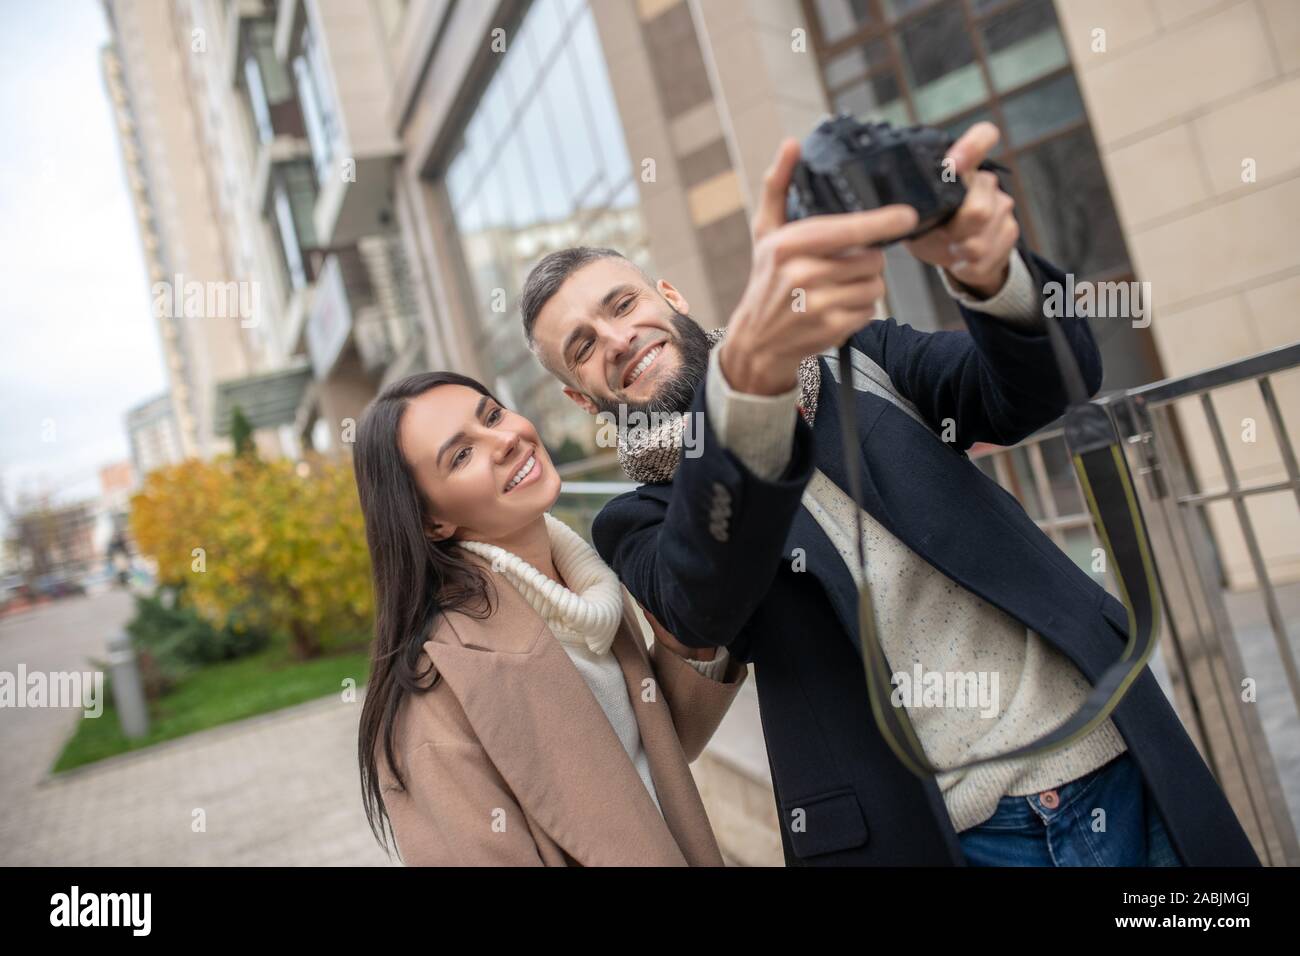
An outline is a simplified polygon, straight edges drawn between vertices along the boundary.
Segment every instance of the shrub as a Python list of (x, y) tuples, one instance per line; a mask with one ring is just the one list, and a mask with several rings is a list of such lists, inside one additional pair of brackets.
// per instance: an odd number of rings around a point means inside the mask
[(157, 561), (159, 586), (183, 586), (188, 604), (211, 626), (239, 633), (284, 634), (299, 659), (366, 642), (372, 616), (369, 560), (351, 463), (314, 457), (300, 463), (225, 455), (208, 462), (192, 459), (148, 474), (142, 490), (132, 500), (132, 529), (140, 549)]
[(147, 695), (153, 700), (170, 690), (178, 680), (197, 667), (220, 661), (230, 660), (257, 652), (268, 644), (270, 638), (264, 633), (228, 625), (217, 628), (190, 608), (169, 605), (162, 593), (154, 596), (136, 596), (135, 601), (135, 616), (126, 626), (136, 652)]

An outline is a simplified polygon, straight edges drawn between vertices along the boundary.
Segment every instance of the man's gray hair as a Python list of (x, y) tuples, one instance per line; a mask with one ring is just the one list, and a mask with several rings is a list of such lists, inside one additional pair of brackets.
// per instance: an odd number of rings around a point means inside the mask
[(601, 259), (612, 258), (623, 260), (636, 268), (652, 287), (654, 282), (643, 268), (615, 249), (604, 247), (577, 246), (556, 251), (545, 256), (532, 268), (525, 282), (520, 301), (520, 307), (525, 335), (530, 348), (537, 354), (534, 338), (534, 328), (539, 312), (574, 272), (590, 263)]

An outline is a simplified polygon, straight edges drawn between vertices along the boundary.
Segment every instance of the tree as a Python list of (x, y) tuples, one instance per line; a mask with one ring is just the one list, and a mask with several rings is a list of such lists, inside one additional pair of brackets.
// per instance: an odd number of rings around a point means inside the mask
[(253, 438), (253, 429), (242, 409), (239, 405), (235, 405), (232, 410), (231, 417), (231, 435), (236, 457), (257, 457), (256, 447)]
[(151, 473), (132, 502), (131, 526), (138, 548), (157, 562), (160, 586), (180, 586), (191, 605), (215, 626), (253, 629), (287, 636), (296, 655), (303, 659), (368, 638), (373, 613), (369, 558), (351, 464), (314, 456), (303, 462), (224, 455), (207, 462), (192, 459)]

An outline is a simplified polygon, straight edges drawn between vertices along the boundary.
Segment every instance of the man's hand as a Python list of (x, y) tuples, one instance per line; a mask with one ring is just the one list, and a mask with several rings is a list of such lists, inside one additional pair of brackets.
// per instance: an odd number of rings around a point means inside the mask
[(976, 169), (999, 141), (999, 131), (991, 122), (980, 122), (972, 126), (953, 144), (947, 155), (968, 191), (965, 200), (954, 216), (943, 226), (904, 244), (918, 260), (943, 268), (951, 279), (984, 298), (992, 297), (1002, 288), (1008, 276), (1010, 256), (1019, 237), (1019, 227), (1013, 215), (1014, 199), (1000, 189), (994, 172)]
[(799, 142), (789, 138), (782, 143), (773, 164), (765, 174), (762, 194), (753, 225), (753, 258), (749, 280), (731, 320), (719, 358), (728, 383), (742, 393), (775, 395), (795, 386), (799, 361), (841, 342), (874, 319), (878, 302), (885, 294), (883, 253), (869, 245), (901, 236), (916, 228), (917, 214), (910, 206), (894, 205), (864, 212), (817, 216), (786, 224), (786, 197), (790, 179), (799, 158)]

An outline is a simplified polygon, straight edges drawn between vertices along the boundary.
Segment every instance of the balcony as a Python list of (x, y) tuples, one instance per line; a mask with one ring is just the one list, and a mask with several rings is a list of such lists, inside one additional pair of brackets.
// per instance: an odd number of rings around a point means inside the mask
[(365, 372), (377, 377), (396, 359), (413, 347), (418, 325), (406, 260), (398, 237), (390, 234), (365, 237), (355, 246), (327, 253), (320, 269), (306, 325), (307, 349), (316, 379), (328, 379), (350, 341)]
[(305, 119), (292, 82), (274, 51), (274, 21), (260, 3), (250, 3), (246, 0), (235, 7), (235, 11), (262, 12), (259, 16), (246, 15), (235, 22), (236, 40), (232, 83), (239, 91), (253, 149), (253, 194), (259, 204), (266, 205), (273, 178), (273, 166), (312, 158)]
[[(314, 216), (315, 232), (323, 246), (349, 246), (363, 237), (385, 231), (394, 218), (391, 206), (392, 166), (401, 149), (387, 122), (389, 80), (386, 65), (387, 52), (373, 25), (368, 4), (307, 4), (299, 0), (280, 0), (276, 14), (274, 46), (277, 57), (292, 77), (302, 111), (319, 186)], [(337, 73), (330, 68), (333, 63), (347, 63), (348, 69)]]

